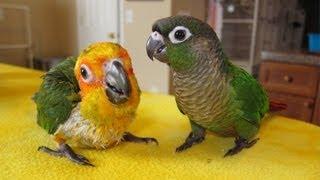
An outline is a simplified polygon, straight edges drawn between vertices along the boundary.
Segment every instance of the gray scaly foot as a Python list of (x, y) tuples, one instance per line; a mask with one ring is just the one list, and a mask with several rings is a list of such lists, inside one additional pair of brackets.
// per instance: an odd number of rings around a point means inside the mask
[(40, 146), (38, 149), (38, 151), (44, 152), (54, 156), (62, 157), (66, 157), (67, 158), (73, 162), (77, 163), (78, 164), (90, 166), (94, 166), (95, 165), (91, 164), (87, 158), (79, 154), (76, 154), (68, 144), (61, 144), (57, 150), (53, 150), (49, 148), (44, 146)]

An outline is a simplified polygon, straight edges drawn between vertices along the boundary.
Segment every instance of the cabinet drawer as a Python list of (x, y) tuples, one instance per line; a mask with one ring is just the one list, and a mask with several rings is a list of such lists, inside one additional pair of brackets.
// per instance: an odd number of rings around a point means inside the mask
[(320, 82), (318, 86), (318, 90), (317, 97), (315, 103), (316, 103), (315, 108), (313, 114), (313, 119), (312, 123), (317, 125), (320, 126)]
[(269, 91), (276, 92), (286, 93), (308, 97), (312, 97), (312, 98), (316, 96), (318, 79), (319, 74), (318, 73), (319, 71), (317, 67), (300, 65), (289, 64), (273, 62), (265, 62), (261, 65), (259, 77), (260, 81), (265, 88)]
[(287, 109), (277, 112), (277, 114), (278, 114), (292, 118), (308, 122), (312, 121), (313, 110), (314, 106), (314, 99), (296, 96), (293, 96), (280, 93), (268, 92), (269, 98), (270, 100), (287, 104)]

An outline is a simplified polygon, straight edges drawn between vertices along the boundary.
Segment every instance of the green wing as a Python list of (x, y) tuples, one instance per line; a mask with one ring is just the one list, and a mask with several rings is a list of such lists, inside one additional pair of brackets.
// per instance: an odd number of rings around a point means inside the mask
[(68, 118), (72, 110), (77, 104), (80, 100), (80, 96), (78, 94), (79, 90), (78, 83), (75, 77), (74, 73), (74, 69), (76, 58), (70, 57), (60, 63), (56, 66), (52, 68), (49, 72), (44, 75), (44, 79), (42, 83), (38, 92), (34, 96), (34, 100), (37, 106), (37, 123), (43, 128), (50, 134), (54, 134), (59, 125), (65, 122)]
[(230, 80), (230, 84), (232, 88), (234, 99), (239, 106), (242, 119), (243, 119), (252, 124), (259, 127), (260, 122), (264, 115), (268, 110), (269, 107), (268, 98), (265, 91), (256, 79), (255, 79), (249, 74), (244, 70), (228, 62), (228, 72)]

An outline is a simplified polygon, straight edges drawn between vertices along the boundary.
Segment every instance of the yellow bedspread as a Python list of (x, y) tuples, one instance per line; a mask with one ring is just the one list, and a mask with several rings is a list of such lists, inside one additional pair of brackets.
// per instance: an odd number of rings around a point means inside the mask
[(74, 149), (89, 158), (96, 167), (87, 167), (76, 165), (63, 158), (55, 158), (37, 151), (37, 146), (44, 145), (55, 147), (54, 143), (44, 130), (37, 126), (35, 105), (30, 98), (37, 89), (40, 83), (41, 72), (0, 64), (0, 179), (38, 179), (42, 178), (55, 179), (146, 179), (190, 179), (198, 178), (213, 179), (217, 178), (230, 179), (256, 179), (263, 178), (272, 179), (276, 178), (295, 179), (320, 179), (320, 128), (313, 125), (290, 119), (276, 116), (264, 121), (259, 134), (260, 140), (252, 149), (246, 149), (234, 157), (223, 158), (224, 153), (233, 145), (233, 139), (218, 137), (210, 134), (202, 144), (196, 145), (189, 150), (179, 154), (174, 153), (175, 148), (183, 142), (190, 130), (187, 118), (179, 113), (172, 96), (143, 93), (136, 119), (130, 128), (131, 132), (141, 136), (153, 136), (159, 140), (160, 146), (130, 143), (123, 143), (116, 147), (102, 151), (87, 149)]

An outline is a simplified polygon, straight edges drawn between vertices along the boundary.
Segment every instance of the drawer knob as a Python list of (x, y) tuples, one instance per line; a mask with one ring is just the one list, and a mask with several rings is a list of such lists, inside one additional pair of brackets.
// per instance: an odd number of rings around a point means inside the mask
[(291, 76), (287, 75), (286, 74), (283, 78), (285, 81), (290, 83), (294, 80), (293, 79)]
[(304, 104), (303, 105), (308, 108), (310, 109), (313, 108), (313, 103), (311, 102), (304, 102)]

